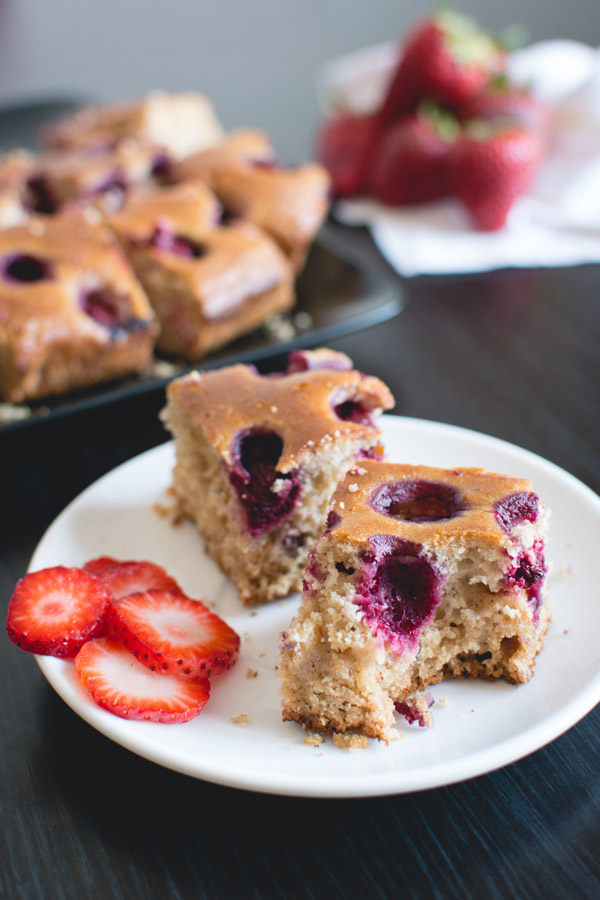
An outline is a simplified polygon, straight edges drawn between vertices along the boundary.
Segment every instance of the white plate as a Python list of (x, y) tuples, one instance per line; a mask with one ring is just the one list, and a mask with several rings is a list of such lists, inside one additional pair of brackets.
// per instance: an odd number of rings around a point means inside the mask
[[(386, 795), (440, 786), (485, 773), (531, 753), (564, 732), (588, 712), (600, 698), (600, 583), (596, 572), (600, 536), (600, 498), (573, 477), (547, 461), (513, 445), (471, 431), (426, 421), (384, 416), (384, 432), (390, 460), (444, 466), (481, 466), (490, 470), (529, 478), (553, 514), (548, 554), (555, 568), (550, 580), (553, 621), (531, 682), (516, 688), (503, 683), (461, 681), (442, 683), (431, 691), (441, 704), (434, 708), (435, 728), (426, 730), (398, 722), (405, 739), (385, 746), (373, 741), (366, 750), (351, 752), (334, 747), (330, 738), (316, 748), (304, 743), (301, 727), (281, 721), (275, 666), (279, 633), (287, 626), (297, 604), (297, 596), (251, 611), (240, 606), (234, 588), (204, 553), (201, 541), (190, 522), (175, 527), (153, 507), (166, 502), (173, 456), (172, 444), (164, 444), (125, 463), (89, 487), (63, 511), (43, 537), (30, 563), (31, 571), (56, 564), (81, 565), (91, 557), (106, 554), (121, 558), (150, 559), (164, 566), (191, 596), (205, 596), (243, 637), (240, 659), (234, 669), (214, 680), (211, 699), (200, 716), (185, 725), (163, 725), (122, 720), (96, 706), (76, 678), (73, 662), (44, 657), (37, 660), (50, 684), (76, 713), (110, 739), (142, 756), (181, 773), (233, 787), (294, 796), (341, 797)], [(242, 714), (250, 718), (245, 728), (231, 720)], [(255, 678), (246, 678), (248, 668), (259, 672)]]

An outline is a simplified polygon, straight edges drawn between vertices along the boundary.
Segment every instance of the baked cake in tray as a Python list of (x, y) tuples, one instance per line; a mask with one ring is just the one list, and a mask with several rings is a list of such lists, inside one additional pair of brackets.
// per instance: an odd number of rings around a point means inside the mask
[(172, 481), (182, 512), (195, 521), (208, 551), (237, 587), (245, 605), (269, 601), (299, 589), (310, 546), (324, 528), (328, 501), (341, 476), (358, 459), (382, 453), (378, 414), (394, 405), (390, 392), (380, 380), (352, 369), (349, 358), (324, 349), (315, 353), (300, 351), (293, 353), (289, 372), (266, 376), (258, 373), (253, 366), (239, 365), (204, 373), (192, 373), (169, 384), (163, 420), (175, 439), (177, 456)]
[(101, 226), (94, 226), (76, 217), (57, 218), (33, 217), (25, 224), (0, 232), (0, 397), (6, 401), (17, 403), (95, 384), (138, 371), (150, 363), (157, 327), (155, 317), (145, 295), (112, 235)]
[(397, 710), (410, 722), (431, 725), (430, 698), (424, 689), (448, 677), (502, 678), (513, 684), (529, 680), (550, 619), (545, 590), (544, 550), (549, 514), (527, 481), (476, 469), (452, 470), (365, 460), (348, 472), (331, 499), (326, 529), (311, 551), (299, 610), (283, 637), (279, 668), (284, 720), (295, 721), (316, 732), (352, 733), (388, 741)]
[(271, 235), (290, 259), (295, 272), (299, 272), (305, 261), (307, 253), (328, 212), (330, 201), (329, 195), (330, 181), (327, 171), (317, 163), (307, 163), (295, 168), (284, 168), (271, 161), (258, 161), (216, 168), (213, 174), (212, 185), (215, 192), (229, 216), (243, 218), (253, 223)]
[(178, 181), (186, 181), (201, 180), (213, 189), (216, 175), (219, 171), (240, 165), (260, 163), (264, 164), (275, 163), (276, 159), (274, 150), (267, 135), (262, 131), (255, 129), (239, 129), (228, 134), (214, 146), (183, 158), (173, 167), (173, 177)]
[(169, 93), (155, 90), (144, 98), (128, 102), (85, 106), (43, 129), (42, 137), (46, 146), (60, 150), (71, 149), (76, 150), (110, 148), (127, 138), (133, 138), (164, 149), (171, 158), (178, 159), (202, 150), (223, 139), (223, 130), (207, 97), (195, 92)]
[[(176, 217), (172, 215), (158, 220), (147, 241), (129, 241), (124, 245), (137, 275), (160, 321), (157, 348), (165, 353), (179, 356), (192, 361), (263, 324), (270, 316), (291, 308), (295, 301), (293, 274), (288, 260), (269, 237), (248, 222), (224, 228), (205, 227), (199, 217), (195, 228), (179, 227)], [(125, 227), (122, 220), (116, 227), (123, 237)]]

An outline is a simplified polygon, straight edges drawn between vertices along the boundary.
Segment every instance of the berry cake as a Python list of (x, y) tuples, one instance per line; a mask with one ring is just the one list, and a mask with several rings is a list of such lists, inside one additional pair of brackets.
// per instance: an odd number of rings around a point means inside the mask
[(173, 175), (177, 181), (188, 181), (201, 180), (213, 189), (216, 172), (236, 166), (257, 163), (267, 164), (275, 162), (275, 153), (267, 136), (264, 132), (254, 129), (241, 129), (229, 133), (224, 139), (214, 146), (184, 158), (174, 166)]
[(303, 265), (310, 245), (328, 213), (330, 180), (326, 170), (317, 163), (307, 163), (293, 169), (282, 168), (271, 160), (257, 160), (225, 167), (217, 167), (213, 173), (212, 186), (228, 215), (248, 220), (264, 230), (276, 241), (290, 260), (295, 272), (299, 272)]
[(549, 515), (527, 481), (470, 468), (452, 470), (365, 460), (349, 471), (332, 497), (325, 531), (314, 546), (304, 578), (303, 596), (297, 615), (283, 636), (279, 668), (284, 720), (295, 721), (314, 732), (335, 733), (350, 732), (388, 742), (397, 710), (410, 722), (431, 725), (430, 697), (423, 689), (448, 677), (503, 678), (511, 683), (528, 682), (550, 619), (546, 598), (544, 547)]
[(353, 370), (349, 358), (323, 349), (314, 353), (299, 351), (293, 354), (288, 372), (264, 376), (251, 366), (238, 365), (215, 371), (187, 375), (169, 384), (163, 419), (176, 440), (174, 487), (182, 512), (196, 522), (208, 551), (237, 587), (243, 602), (249, 605), (278, 598), (299, 589), (310, 546), (324, 528), (328, 501), (341, 476), (356, 460), (383, 453), (376, 419), (381, 412), (394, 404), (390, 392), (380, 380)]
[(112, 214), (122, 207), (130, 191), (156, 185), (155, 172), (161, 167), (163, 157), (154, 147), (128, 139), (111, 150), (63, 151), (45, 153), (36, 158), (32, 164), (27, 184), (30, 203), (33, 211), (40, 213), (54, 213), (75, 205), (81, 208), (92, 206), (102, 214)]
[[(295, 300), (293, 274), (288, 260), (269, 237), (247, 222), (224, 228), (205, 227), (207, 220), (197, 220), (193, 228), (182, 220), (180, 230), (176, 216), (160, 218), (146, 240), (126, 242), (126, 251), (160, 321), (160, 331), (157, 341), (158, 350), (193, 361), (261, 325), (271, 316), (290, 308)], [(156, 222), (153, 212), (149, 212), (149, 221)]]
[(127, 103), (108, 105), (86, 106), (45, 128), (42, 135), (46, 146), (60, 150), (82, 150), (114, 147), (127, 138), (134, 138), (165, 150), (171, 158), (178, 159), (202, 150), (220, 141), (224, 135), (210, 102), (205, 96), (195, 92), (171, 93), (156, 91), (149, 94), (143, 99)]
[(153, 312), (127, 261), (111, 234), (101, 226), (94, 226), (74, 216), (62, 218), (33, 217), (24, 225), (0, 231), (0, 396), (6, 401), (17, 403), (90, 385), (138, 371), (151, 362), (157, 327)]

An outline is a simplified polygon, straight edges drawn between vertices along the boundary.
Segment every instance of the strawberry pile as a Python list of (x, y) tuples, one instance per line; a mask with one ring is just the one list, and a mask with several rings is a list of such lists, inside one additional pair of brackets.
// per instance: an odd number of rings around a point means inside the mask
[(210, 677), (230, 668), (238, 658), (240, 640), (235, 631), (201, 602), (187, 597), (177, 583), (162, 567), (147, 561), (119, 561), (109, 557), (100, 557), (86, 563), (83, 568), (52, 567), (28, 574), (18, 582), (8, 607), (7, 630), (11, 641), (25, 651), (74, 660), (77, 675), (98, 705), (123, 718), (169, 723), (185, 722), (199, 714), (210, 697)]
[(416, 205), (451, 197), (461, 200), (475, 227), (491, 232), (502, 228), (516, 199), (527, 191), (536, 174), (543, 155), (547, 110), (528, 88), (511, 83), (506, 71), (508, 52), (469, 19), (453, 11), (443, 11), (420, 22), (401, 44), (399, 58), (379, 109), (365, 117), (343, 110), (324, 121), (317, 136), (316, 155), (330, 172), (335, 197), (370, 196), (388, 206)]

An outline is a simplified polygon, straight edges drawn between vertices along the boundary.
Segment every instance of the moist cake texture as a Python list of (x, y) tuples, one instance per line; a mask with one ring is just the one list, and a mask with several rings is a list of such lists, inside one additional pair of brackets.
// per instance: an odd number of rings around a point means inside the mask
[(292, 353), (288, 372), (261, 376), (253, 366), (238, 365), (211, 372), (193, 373), (171, 382), (167, 391), (168, 402), (162, 417), (177, 442), (173, 484), (183, 513), (193, 519), (205, 541), (206, 549), (235, 584), (245, 605), (272, 600), (299, 589), (310, 547), (325, 525), (328, 501), (341, 476), (358, 458), (382, 454), (377, 416), (394, 404), (388, 388), (378, 379), (351, 369), (351, 362), (345, 355), (322, 350)]
[(306, 571), (300, 608), (283, 637), (278, 671), (281, 682), (283, 718), (320, 733), (354, 733), (387, 741), (398, 711), (410, 722), (431, 725), (431, 699), (424, 689), (448, 677), (502, 678), (515, 685), (529, 680), (550, 619), (545, 589), (545, 543), (549, 514), (527, 481), (471, 468), (449, 470), (366, 460), (351, 469), (336, 490), (330, 504), (326, 530), (313, 547)]
[(104, 227), (92, 225), (76, 217), (59, 218), (33, 217), (24, 225), (0, 231), (0, 398), (15, 403), (59, 393), (139, 371), (150, 363), (157, 330), (156, 320), (146, 297), (114, 238)]

